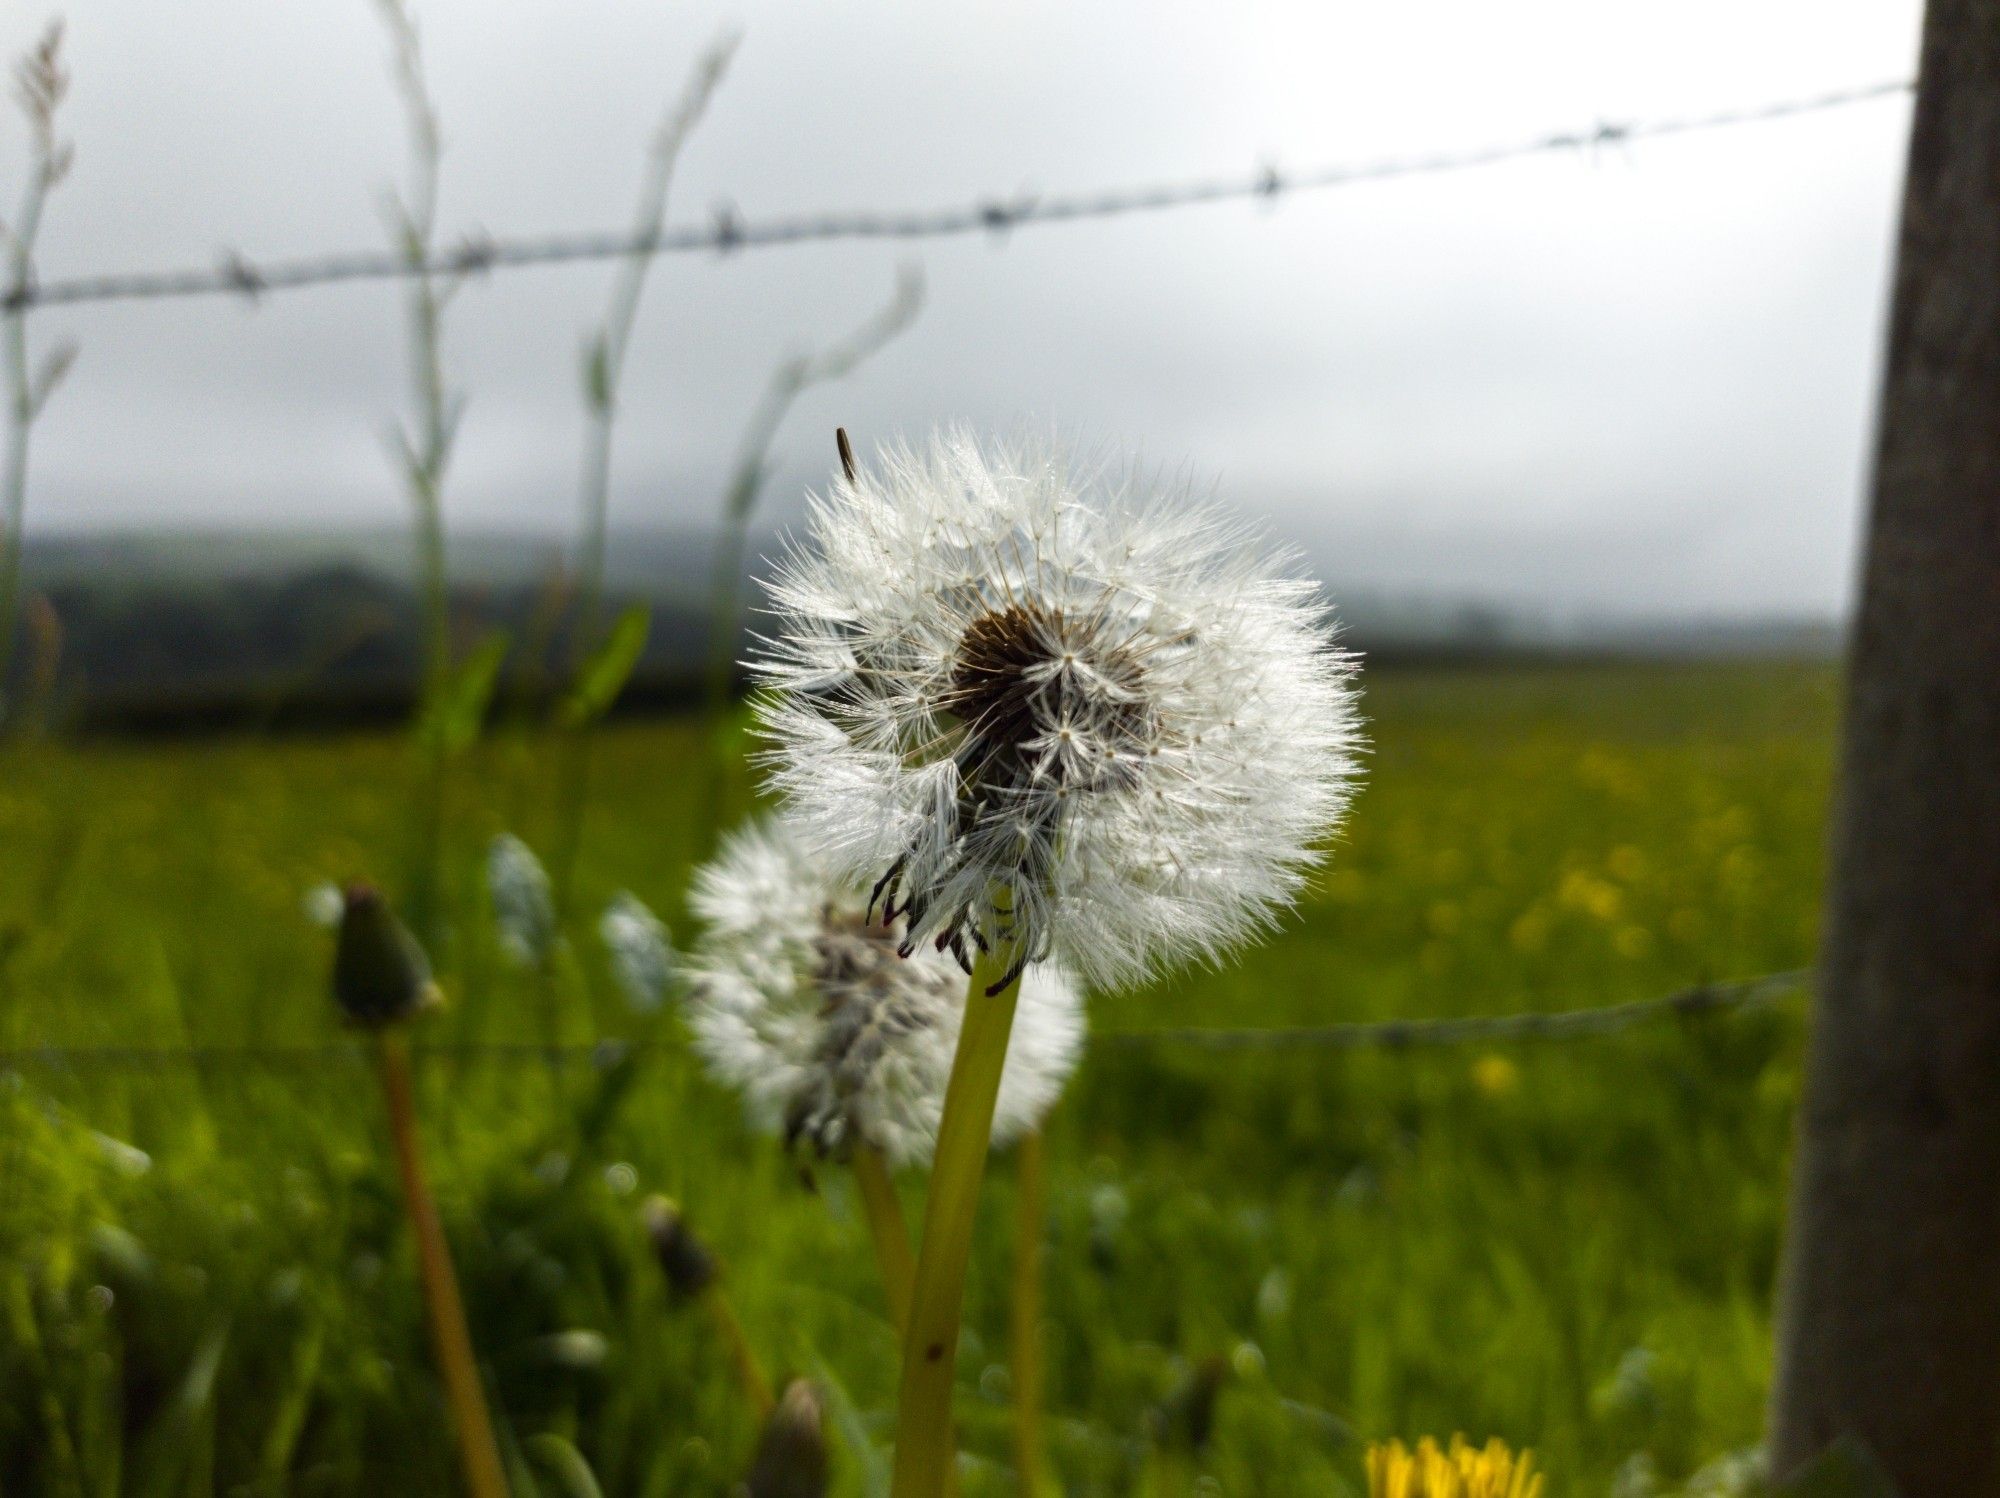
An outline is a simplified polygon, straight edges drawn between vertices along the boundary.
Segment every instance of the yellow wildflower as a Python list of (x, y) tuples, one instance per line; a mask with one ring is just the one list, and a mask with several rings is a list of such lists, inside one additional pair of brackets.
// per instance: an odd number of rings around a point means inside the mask
[(1519, 1082), (1519, 1068), (1510, 1058), (1497, 1053), (1488, 1053), (1476, 1059), (1470, 1067), (1470, 1074), (1475, 1087), (1488, 1098), (1497, 1099), (1509, 1096), (1517, 1089)]
[(1366, 1460), (1370, 1498), (1540, 1498), (1544, 1477), (1534, 1471), (1532, 1452), (1523, 1451), (1518, 1457), (1496, 1438), (1477, 1450), (1456, 1434), (1447, 1450), (1441, 1450), (1432, 1438), (1423, 1438), (1412, 1452), (1399, 1441), (1369, 1447)]

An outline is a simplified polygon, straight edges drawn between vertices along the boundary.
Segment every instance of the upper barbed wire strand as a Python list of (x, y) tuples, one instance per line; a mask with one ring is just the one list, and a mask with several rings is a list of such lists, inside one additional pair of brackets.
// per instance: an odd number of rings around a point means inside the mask
[(1640, 141), (1795, 118), (1912, 93), (1912, 80), (1893, 80), (1709, 113), (1630, 122), (1601, 119), (1582, 129), (1559, 130), (1500, 144), (1287, 171), (1268, 163), (1245, 175), (1046, 195), (995, 195), (967, 204), (920, 210), (835, 210), (747, 220), (725, 203), (706, 225), (683, 225), (655, 235), (603, 230), (500, 239), (478, 231), (414, 264), (394, 250), (359, 250), (261, 263), (224, 249), (213, 266), (142, 272), (83, 275), (15, 285), (0, 296), (0, 312), (11, 314), (36, 307), (228, 294), (257, 296), (314, 286), (432, 274), (455, 274), (652, 255), (736, 251), (840, 240), (920, 240), (1120, 216), (1231, 201), (1271, 201), (1287, 195), (1393, 179), (1472, 170), (1546, 154), (1587, 153)]

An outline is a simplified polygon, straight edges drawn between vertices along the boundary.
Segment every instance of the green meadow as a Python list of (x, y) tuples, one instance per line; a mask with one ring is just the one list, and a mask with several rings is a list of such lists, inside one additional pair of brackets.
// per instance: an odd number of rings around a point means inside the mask
[[(1317, 887), (1277, 934), (1231, 965), (1092, 1000), (1093, 1045), (1049, 1129), (1045, 1310), (1049, 1455), (1067, 1493), (1319, 1495), (1353, 1487), (1368, 1440), (1458, 1432), (1532, 1447), (1561, 1495), (1666, 1492), (1757, 1439), (1769, 1366), (1771, 1290), (1802, 1034), (1798, 999), (1566, 1042), (1220, 1051), (1110, 1037), (1154, 1027), (1291, 1025), (1592, 1007), (1809, 963), (1814, 947), (1837, 681), (1823, 666), (1528, 665), (1381, 670), (1367, 679), (1368, 784)], [(405, 892), (418, 761), (406, 737), (13, 745), (0, 767), (0, 1491), (10, 1495), (449, 1493), (458, 1480), (373, 1076), (327, 997), (330, 938), (302, 909), (312, 886), (363, 875)], [(708, 812), (709, 736), (689, 720), (609, 724), (595, 739), (564, 954), (548, 971), (521, 971), (497, 947), (482, 882), (487, 840), (507, 829), (553, 859), (564, 805), (550, 741), (502, 726), (450, 766), (436, 963), (449, 1003), (421, 1023), (423, 1133), (517, 1492), (720, 1496), (743, 1477), (756, 1433), (711, 1307), (673, 1298), (641, 1228), (640, 1203), (665, 1192), (723, 1263), (728, 1302), (770, 1372), (810, 1374), (825, 1388), (838, 1492), (876, 1491), (894, 1402), (897, 1353), (849, 1175), (783, 1155), (699, 1069), (670, 1008), (649, 1020), (622, 1003), (594, 928), (606, 900), (629, 888), (684, 933), (683, 895)], [(1000, 1155), (985, 1199), (958, 1375), (966, 1495), (1013, 1492), (1007, 1326), (1016, 1175)], [(568, 1057), (451, 1055), (455, 1043), (553, 1041)], [(752, 806), (746, 770), (721, 776), (724, 821)], [(580, 1049), (606, 1037), (640, 1041), (621, 1056)], [(214, 1047), (190, 1059), (114, 1048)]]

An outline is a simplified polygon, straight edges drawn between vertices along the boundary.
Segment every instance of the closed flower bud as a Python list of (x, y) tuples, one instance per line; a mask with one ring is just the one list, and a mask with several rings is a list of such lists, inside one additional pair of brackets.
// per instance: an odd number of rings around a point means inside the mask
[(370, 886), (357, 884), (347, 887), (339, 924), (332, 982), (335, 998), (346, 1017), (357, 1025), (374, 1028), (404, 1021), (440, 1001), (422, 948), (390, 910), (382, 895)]
[(713, 1255), (692, 1232), (676, 1204), (664, 1196), (654, 1196), (647, 1201), (642, 1210), (643, 1221), (657, 1260), (676, 1299), (694, 1299), (710, 1286), (718, 1276), (719, 1266)]
[(740, 1491), (744, 1498), (823, 1498), (828, 1490), (829, 1463), (822, 1396), (810, 1381), (797, 1378), (788, 1384), (764, 1426), (750, 1473)]

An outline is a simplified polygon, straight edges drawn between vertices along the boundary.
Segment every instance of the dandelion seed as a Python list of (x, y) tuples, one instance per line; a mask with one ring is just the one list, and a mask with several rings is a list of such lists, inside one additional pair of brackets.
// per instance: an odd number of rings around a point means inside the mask
[(486, 868), (488, 888), (500, 942), (509, 956), (522, 965), (540, 965), (554, 952), (558, 934), (551, 884), (548, 875), (528, 845), (513, 834), (496, 835), (489, 846)]
[(662, 1003), (674, 973), (675, 959), (667, 926), (631, 892), (619, 892), (605, 908), (598, 925), (599, 935), (611, 957), (614, 976), (630, 1007), (638, 1013), (650, 1013)]
[[(896, 1166), (926, 1161), (934, 1143), (964, 1006), (965, 981), (954, 961), (929, 946), (900, 956), (908, 935), (899, 922), (871, 919), (866, 891), (827, 877), (776, 821), (735, 833), (696, 880), (692, 901), (707, 927), (688, 964), (695, 1045), (718, 1078), (742, 1091), (758, 1121), (825, 1155), (842, 1155), (856, 1139), (873, 1144)], [(1047, 968), (1028, 969), (997, 1105), (994, 1137), (1004, 1142), (1034, 1126), (1052, 1105), (1075, 1062), (1081, 1040), (1080, 1004), (1063, 978)]]
[(1141, 477), (1080, 474), (1056, 447), (986, 448), (951, 430), (920, 451), (899, 446), (812, 504), (808, 547), (792, 551), (770, 585), (780, 627), (758, 664), (769, 761), (799, 837), (839, 875), (874, 886), (873, 912), (904, 924), (907, 950), (936, 943), (962, 961), (1004, 940), (1032, 961), (1054, 958), (1095, 986), (1134, 980), (1180, 956), (1214, 956), (1268, 924), (1294, 896), (1352, 795), (1359, 741), (1350, 656), (1333, 646), (1328, 612), (1288, 558), (1209, 506), (1149, 495)]

